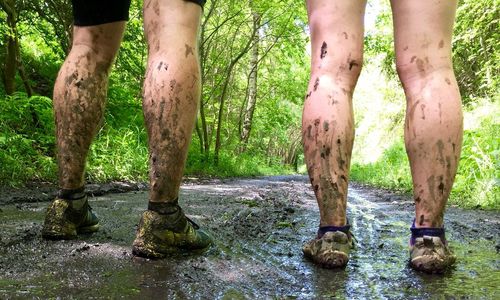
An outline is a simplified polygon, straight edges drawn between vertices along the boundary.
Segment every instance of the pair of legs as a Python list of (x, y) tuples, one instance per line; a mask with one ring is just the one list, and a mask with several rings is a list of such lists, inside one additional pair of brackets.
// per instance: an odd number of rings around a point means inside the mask
[[(415, 227), (442, 228), (444, 210), (455, 177), (462, 141), (462, 117), (460, 96), (452, 66), (451, 55), (451, 39), (457, 1), (431, 1), (391, 0), (394, 24), (396, 60), (397, 71), (404, 88), (407, 102), (405, 129), (405, 143), (410, 162), (415, 204)], [(312, 44), (312, 60), (311, 77), (305, 102), (302, 125), (305, 157), (311, 182), (320, 208), (320, 226), (346, 226), (346, 203), (350, 161), (354, 137), (352, 94), (361, 70), (363, 55), (363, 22), (366, 0), (308, 0), (307, 5)]]
[[(148, 44), (148, 62), (143, 91), (143, 110), (149, 138), (150, 160), (150, 181), (151, 185), (150, 202), (173, 202), (177, 199), (190, 139), (194, 124), (200, 92), (199, 68), (197, 44), (198, 29), (202, 10), (198, 4), (181, 0), (164, 1), (158, 0), (150, 0), (144, 2), (144, 27)], [(125, 20), (100, 25), (88, 26), (75, 26), (73, 46), (59, 73), (54, 89), (54, 108), (55, 112), (60, 189), (69, 191), (81, 189), (84, 185), (84, 171), (87, 154), (91, 143), (100, 125), (104, 111), (110, 69), (119, 47), (125, 27)]]
[[(135, 255), (161, 258), (173, 252), (206, 248), (211, 242), (210, 237), (193, 222), (187, 218), (178, 204), (178, 195), (188, 149), (195, 120), (200, 92), (200, 72), (198, 59), (197, 40), (203, 0), (147, 0), (144, 4), (144, 27), (148, 44), (148, 64), (143, 87), (143, 111), (149, 139), (150, 165), (150, 193), (148, 210), (143, 213), (132, 249)], [(54, 90), (54, 108), (55, 112), (60, 186), (61, 190), (58, 196), (47, 209), (42, 235), (45, 239), (71, 239), (82, 233), (90, 233), (99, 230), (98, 220), (91, 210), (84, 192), (84, 170), (88, 150), (102, 120), (105, 105), (109, 71), (122, 39), (130, 1), (126, 0), (109, 2), (94, 0), (73, 0), (75, 23), (73, 46), (59, 73)], [(78, 26), (81, 22), (91, 26)], [(111, 14), (106, 14), (106, 5)]]

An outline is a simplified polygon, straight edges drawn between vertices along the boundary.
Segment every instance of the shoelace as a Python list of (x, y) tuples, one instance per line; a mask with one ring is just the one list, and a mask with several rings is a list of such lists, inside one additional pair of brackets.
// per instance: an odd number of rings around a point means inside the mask
[(196, 230), (200, 228), (201, 227), (189, 218), (186, 216), (187, 221), (192, 224), (193, 228)]

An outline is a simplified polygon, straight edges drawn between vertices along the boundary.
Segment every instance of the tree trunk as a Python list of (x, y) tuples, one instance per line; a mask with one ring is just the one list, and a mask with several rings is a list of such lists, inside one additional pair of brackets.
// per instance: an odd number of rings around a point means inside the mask
[[(248, 93), (248, 98), (246, 102), (246, 107), (244, 111), (243, 117), (242, 128), (240, 137), (241, 145), (241, 152), (245, 151), (247, 146), (250, 134), (252, 124), (253, 116), (255, 109), (257, 97), (257, 76), (258, 72), (259, 52), (259, 40), (258, 31), (255, 31), (253, 38), (253, 47), (252, 56), (250, 62), (250, 68), (251, 68), (249, 76)], [(258, 28), (260, 25), (260, 16), (257, 12), (253, 12), (253, 18), (254, 26)]]
[(28, 97), (31, 97), (33, 94), (33, 90), (29, 82), (29, 80), (24, 68), (22, 61), (20, 50), (19, 41), (17, 37), (17, 35), (15, 39), (16, 41), (15, 46), (16, 54), (16, 63), (18, 70), (19, 74), (21, 78), (26, 91)]
[[(202, 92), (205, 85), (205, 65), (207, 58), (206, 54), (211, 50), (206, 45), (207, 38), (206, 35), (206, 28), (209, 20), (213, 14), (217, 5), (217, 0), (212, 0), (209, 7), (205, 7), (207, 12), (205, 16), (201, 25), (201, 30), (200, 37), (201, 43), (199, 48), (200, 58), (201, 80)], [(199, 135), (201, 144), (200, 151), (203, 156), (204, 161), (208, 161), (210, 149), (210, 140), (208, 136), (208, 126), (206, 120), (205, 108), (205, 104), (202, 93), (199, 106), (199, 114), (201, 122), (201, 127)]]
[(220, 147), (221, 149), (221, 135), (224, 106), (227, 95), (227, 91), (233, 70), (238, 61), (248, 52), (251, 46), (253, 41), (253, 36), (257, 33), (258, 27), (254, 23), (253, 30), (251, 36), (247, 42), (240, 52), (231, 62), (226, 70), (226, 78), (223, 85), (222, 91), (220, 96), (218, 116), (218, 120), (216, 132), (216, 142), (214, 152), (214, 163), (218, 166)]
[(20, 47), (18, 37), (17, 25), (18, 17), (17, 19), (18, 14), (16, 10), (15, 1), (13, 0), (1, 0), (0, 5), (7, 15), (7, 25), (10, 31), (7, 37), (7, 43), (4, 70), (4, 82), (5, 90), (8, 95), (12, 95), (16, 91), (15, 80), (16, 71), (18, 71), (25, 87), (28, 97), (32, 97), (33, 91), (30, 85), (22, 63)]
[(15, 91), (15, 84), (16, 66), (17, 62), (16, 57), (16, 33), (17, 14), (15, 10), (15, 4), (13, 0), (1, 0), (0, 4), (2, 8), (7, 14), (7, 25), (10, 31), (6, 38), (6, 52), (4, 64), (3, 81), (6, 93), (9, 95), (13, 94)]
[(203, 137), (200, 129), (198, 120), (196, 120), (195, 128), (197, 135), (199, 139), (200, 147), (200, 153), (203, 154)]

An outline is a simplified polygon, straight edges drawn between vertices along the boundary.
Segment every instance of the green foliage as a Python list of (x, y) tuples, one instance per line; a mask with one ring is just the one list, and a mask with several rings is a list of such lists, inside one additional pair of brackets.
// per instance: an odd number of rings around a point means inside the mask
[(0, 183), (5, 184), (19, 184), (24, 181), (34, 179), (44, 179), (53, 180), (55, 176), (54, 147), (55, 141), (51, 100), (47, 98), (38, 96), (27, 98), (24, 94), (19, 93), (0, 99), (0, 140)]
[(498, 73), (500, 69), (500, 1), (496, 0), (461, 0), (457, 13), (457, 19), (455, 29), (455, 35), (453, 43), (453, 55), (456, 73), (460, 74), (457, 78), (461, 92), (467, 103), (475, 98), (495, 97), (500, 87)]
[(402, 190), (406, 192), (411, 191), (412, 187), (408, 160), (402, 139), (400, 139), (389, 148), (383, 152), (382, 156), (375, 162), (366, 164), (354, 163), (351, 168), (351, 174), (350, 176), (352, 180), (368, 183), (381, 187)]
[(375, 60), (386, 76), (391, 79), (396, 78), (395, 56), (394, 45), (392, 12), (388, 2), (380, 2), (379, 4), (380, 11), (376, 18), (373, 30), (369, 31), (364, 40), (365, 52), (366, 53), (365, 60), (368, 63), (373, 63)]
[(245, 154), (241, 155), (234, 155), (223, 150), (220, 155), (220, 162), (216, 165), (210, 158), (208, 161), (204, 161), (199, 152), (190, 153), (186, 167), (186, 173), (196, 175), (207, 175), (217, 177), (227, 177), (242, 176), (246, 177), (250, 176), (279, 174), (292, 173), (293, 171), (281, 164), (268, 165), (265, 157), (261, 156)]
[(146, 134), (144, 126), (136, 127), (134, 125), (118, 128), (109, 127), (102, 130), (91, 147), (88, 160), (87, 174), (86, 179), (91, 182), (105, 182), (115, 180), (146, 181), (148, 169), (148, 154), (146, 140)]
[[(449, 202), (464, 207), (490, 209), (500, 209), (500, 144), (498, 138), (500, 131), (500, 123), (498, 119), (500, 109), (486, 100), (482, 100), (473, 108), (465, 112), (465, 123), (469, 128), (465, 130), (459, 167), (451, 194)], [(412, 189), (409, 165), (403, 142), (401, 138), (395, 141), (374, 163), (363, 163), (361, 158), (356, 158), (351, 169), (351, 180), (363, 182), (386, 188), (398, 189), (409, 193)], [(358, 146), (363, 147), (368, 145), (364, 144)]]
[[(498, 117), (500, 114), (500, 108), (484, 100), (466, 115), (466, 125), (470, 124), (464, 133), (464, 137), (461, 158), (455, 184), (452, 193), (452, 201), (456, 202), (469, 207), (478, 207), (485, 208), (500, 209), (500, 143), (498, 137), (500, 133), (500, 121)], [(473, 114), (479, 111), (483, 111), (483, 114), (478, 117)]]

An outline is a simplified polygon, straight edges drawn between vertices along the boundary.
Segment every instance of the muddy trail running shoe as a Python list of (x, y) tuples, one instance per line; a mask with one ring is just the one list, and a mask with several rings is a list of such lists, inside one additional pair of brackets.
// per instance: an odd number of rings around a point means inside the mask
[(133, 243), (132, 251), (134, 255), (149, 258), (163, 258), (169, 255), (176, 254), (182, 254), (196, 250), (205, 250), (212, 242), (212, 238), (191, 220), (187, 218), (181, 208), (177, 205), (175, 211), (167, 214), (159, 213), (149, 209), (144, 212), (141, 219), (138, 227), (135, 241)]
[(410, 242), (410, 266), (417, 271), (422, 271), (428, 273), (442, 273), (451, 267), (456, 260), (456, 258), (448, 246), (445, 236), (445, 232), (444, 228), (415, 228), (414, 222), (411, 230), (412, 234)]
[(353, 246), (352, 236), (350, 232), (350, 225), (340, 227), (330, 226), (320, 227), (316, 238), (306, 243), (303, 247), (303, 252), (306, 257), (322, 267), (331, 269), (336, 268), (345, 268), (349, 259), (349, 253)]
[(81, 199), (69, 200), (56, 198), (47, 209), (44, 224), (42, 231), (42, 237), (46, 239), (59, 240), (73, 239), (77, 237), (77, 234), (86, 234), (96, 232), (99, 228), (98, 219), (89, 205), (87, 196), (83, 195)]

